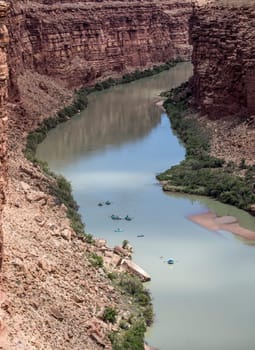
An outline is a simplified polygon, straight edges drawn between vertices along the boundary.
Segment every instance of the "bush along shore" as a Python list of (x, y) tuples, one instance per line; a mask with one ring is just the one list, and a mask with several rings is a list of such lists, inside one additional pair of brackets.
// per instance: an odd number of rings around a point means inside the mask
[(144, 350), (144, 334), (148, 326), (152, 325), (154, 316), (153, 311), (153, 307), (150, 292), (144, 286), (140, 279), (136, 276), (127, 272), (120, 272), (112, 269), (108, 270), (104, 265), (103, 257), (98, 255), (95, 252), (89, 255), (89, 263), (94, 267), (104, 271), (113, 287), (120, 292), (125, 303), (125, 312), (119, 312), (118, 308), (115, 306), (106, 307), (101, 317), (105, 322), (117, 325), (109, 335), (109, 339), (111, 340), (113, 350)]
[(252, 212), (252, 208), (255, 203), (254, 187), (255, 179), (255, 165), (251, 166), (246, 165), (244, 159), (238, 164), (231, 162), (226, 163), (223, 159), (217, 158), (210, 155), (210, 132), (201, 126), (194, 115), (194, 111), (189, 108), (190, 90), (187, 82), (169, 92), (164, 94), (167, 98), (164, 103), (164, 107), (170, 119), (173, 130), (183, 143), (186, 149), (186, 155), (184, 160), (178, 165), (174, 166), (157, 176), (157, 179), (162, 182), (164, 191), (178, 192), (208, 196), (214, 198), (220, 202), (232, 205), (247, 211)]
[(120, 330), (109, 335), (112, 345), (113, 350), (144, 350), (144, 336), (147, 326), (150, 326), (153, 322), (153, 308), (149, 291), (145, 289), (143, 284), (138, 278), (127, 273), (122, 273), (117, 275), (110, 273), (109, 278), (113, 280), (113, 285), (121, 291), (126, 300), (131, 300), (132, 304), (130, 305), (131, 313), (128, 318), (122, 319), (119, 324)]
[[(94, 242), (93, 236), (85, 232), (85, 227), (81, 217), (78, 211), (78, 206), (73, 197), (71, 184), (62, 176), (54, 173), (50, 170), (46, 162), (42, 162), (36, 158), (36, 151), (37, 147), (46, 137), (48, 132), (59, 124), (66, 121), (87, 107), (88, 103), (87, 96), (92, 92), (105, 90), (115, 85), (129, 83), (136, 80), (154, 75), (173, 67), (183, 60), (177, 59), (143, 71), (137, 70), (134, 72), (123, 75), (121, 78), (117, 79), (110, 78), (98, 83), (93, 87), (87, 88), (83, 88), (75, 92), (72, 104), (63, 108), (55, 115), (43, 121), (33, 132), (29, 133), (24, 151), (25, 157), (36, 165), (40, 167), (43, 172), (50, 177), (54, 181), (50, 181), (50, 193), (56, 197), (56, 204), (64, 204), (67, 208), (67, 214), (71, 222), (71, 226), (80, 238), (90, 243)], [(122, 320), (120, 324), (120, 330), (109, 335), (112, 343), (113, 350), (144, 350), (144, 335), (147, 326), (151, 325), (153, 321), (153, 308), (149, 292), (137, 278), (128, 274), (110, 273), (109, 276), (116, 288), (120, 288), (122, 294), (128, 298), (132, 298), (132, 313), (128, 320)], [(116, 309), (112, 310), (106, 310), (104, 317), (111, 322), (115, 323)], [(100, 260), (100, 266), (104, 264)]]
[(117, 79), (109, 78), (101, 82), (95, 84), (95, 86), (87, 88), (82, 88), (75, 92), (72, 104), (63, 108), (54, 115), (46, 119), (33, 131), (28, 134), (26, 145), (24, 149), (24, 155), (29, 160), (40, 167), (45, 174), (55, 179), (55, 180), (50, 186), (50, 190), (51, 194), (55, 195), (61, 205), (63, 202), (67, 208), (67, 213), (72, 227), (77, 234), (79, 236), (85, 239), (89, 242), (93, 242), (93, 238), (90, 234), (86, 234), (84, 228), (84, 224), (78, 211), (78, 206), (73, 198), (71, 185), (63, 176), (54, 174), (48, 167), (47, 163), (41, 161), (36, 158), (36, 151), (37, 147), (46, 137), (49, 131), (54, 128), (59, 124), (68, 120), (86, 108), (88, 104), (88, 99), (87, 97), (90, 93), (107, 89), (116, 85), (128, 83), (143, 78), (155, 75), (163, 71), (168, 70), (183, 60), (178, 58), (175, 60), (166, 62), (165, 64), (159, 65), (149, 69), (141, 70), (143, 71), (137, 70), (131, 73), (126, 74)]

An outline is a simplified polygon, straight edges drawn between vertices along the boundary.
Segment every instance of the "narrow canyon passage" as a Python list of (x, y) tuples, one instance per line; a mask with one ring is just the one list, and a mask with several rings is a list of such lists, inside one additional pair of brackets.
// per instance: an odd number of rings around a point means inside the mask
[[(185, 150), (171, 130), (168, 117), (155, 105), (159, 92), (178, 85), (190, 76), (193, 67), (188, 63), (181, 63), (171, 70), (156, 76), (113, 88), (107, 91), (90, 95), (88, 108), (80, 115), (51, 131), (46, 139), (38, 148), (38, 157), (48, 162), (51, 169), (66, 176), (73, 186), (75, 198), (80, 206), (80, 211), (86, 223), (86, 231), (98, 237), (106, 238), (111, 246), (127, 239), (135, 249), (134, 261), (141, 265), (151, 276), (153, 280), (147, 285), (152, 294), (155, 316), (155, 321), (151, 329), (147, 331), (146, 339), (150, 344), (161, 350), (188, 350), (217, 350), (253, 350), (255, 337), (253, 326), (255, 319), (254, 295), (255, 291), (254, 271), (255, 255), (254, 246), (249, 245), (226, 232), (212, 232), (196, 225), (188, 220), (187, 216), (205, 211), (209, 208), (220, 215), (234, 215), (248, 227), (254, 226), (255, 220), (243, 212), (229, 206), (223, 205), (209, 199), (167, 194), (163, 193), (155, 178), (157, 173), (179, 162), (184, 158)], [(124, 216), (128, 214), (133, 220), (129, 222), (124, 220), (116, 222), (111, 219), (112, 214)], [(174, 258), (176, 262), (172, 267), (165, 262), (169, 258)], [(111, 201), (111, 204), (99, 207), (98, 202)], [(122, 232), (115, 232), (119, 227)]]

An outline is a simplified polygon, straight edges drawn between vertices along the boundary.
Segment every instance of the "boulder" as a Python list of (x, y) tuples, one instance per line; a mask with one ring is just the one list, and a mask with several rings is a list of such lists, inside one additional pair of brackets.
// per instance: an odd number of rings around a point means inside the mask
[(121, 256), (125, 256), (129, 255), (129, 252), (125, 249), (120, 246), (115, 246), (114, 249), (114, 253), (115, 253)]
[(132, 261), (131, 260), (123, 259), (121, 263), (121, 267), (128, 272), (129, 272), (137, 276), (142, 282), (146, 282), (151, 280), (151, 278), (147, 272), (145, 271), (139, 266)]

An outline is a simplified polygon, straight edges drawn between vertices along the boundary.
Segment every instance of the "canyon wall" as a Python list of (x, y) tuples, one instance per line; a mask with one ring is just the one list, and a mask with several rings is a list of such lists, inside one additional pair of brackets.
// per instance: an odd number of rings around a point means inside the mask
[(33, 1), (25, 0), (12, 0), (9, 17), (10, 39), (9, 57), (10, 71), (10, 89), (11, 95), (17, 95), (17, 78), (28, 69), (61, 81), (66, 86), (72, 88), (93, 83), (96, 79), (158, 64), (178, 57), (189, 58), (191, 54), (191, 48), (188, 42), (188, 21), (191, 11), (191, 3), (187, 0), (181, 2), (176, 0), (144, 1), (94, 1), (42, 0)]
[(193, 91), (196, 105), (200, 107), (203, 112), (207, 113), (210, 117), (219, 118), (223, 116), (234, 115), (243, 118), (255, 114), (255, 6), (252, 1), (222, 1), (211, 2), (209, 5), (199, 6), (195, 6), (190, 20), (190, 41), (193, 46), (192, 62), (194, 66)]
[[(47, 116), (70, 101), (71, 96), (69, 90), (82, 86), (92, 84), (97, 80), (161, 63), (179, 57), (186, 59), (190, 58), (191, 52), (191, 47), (188, 42), (188, 21), (192, 8), (189, 0), (180, 1), (176, 0), (142, 1), (92, 1), (82, 0), (74, 2), (67, 0), (10, 0), (7, 21), (10, 40), (7, 59), (9, 67), (9, 96), (13, 102), (22, 102), (17, 105), (13, 104), (9, 106), (11, 108), (10, 119), (11, 130), (16, 128), (17, 132), (11, 138), (12, 148), (17, 147), (17, 143), (21, 143), (20, 137), (24, 132), (33, 129), (43, 113)], [(1, 20), (0, 29), (0, 126), (1, 130), (0, 151), (1, 162), (0, 177), (0, 213), (4, 198), (4, 189), (6, 181), (6, 136), (7, 121), (5, 104), (7, 79), (6, 46), (8, 39), (7, 30), (3, 22), (6, 15), (6, 5), (5, 1), (0, 1)], [(0, 252), (2, 249), (2, 236), (0, 236)]]
[[(8, 6), (5, 1), (0, 1), (0, 271), (2, 266), (3, 250), (2, 218), (2, 214), (3, 206), (5, 202), (5, 193), (7, 181), (7, 125), (8, 121), (6, 105), (7, 91), (7, 87), (8, 71), (6, 55), (6, 49), (8, 42), (8, 33), (7, 29), (5, 25)], [(1, 294), (0, 296), (0, 305), (1, 303)]]

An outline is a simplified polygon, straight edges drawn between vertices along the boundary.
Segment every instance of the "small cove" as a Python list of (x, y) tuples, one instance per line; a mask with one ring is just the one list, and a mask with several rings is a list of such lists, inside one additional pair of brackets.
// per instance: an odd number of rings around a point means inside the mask
[[(111, 246), (120, 243), (127, 238), (135, 249), (134, 260), (144, 268), (151, 276), (152, 280), (148, 285), (152, 293), (154, 309), (156, 315), (154, 325), (147, 333), (146, 341), (161, 350), (178, 349), (206, 350), (253, 349), (255, 338), (253, 327), (255, 319), (255, 306), (254, 302), (255, 288), (254, 274), (255, 258), (255, 247), (246, 243), (226, 232), (211, 232), (187, 220), (187, 216), (211, 209), (220, 214), (234, 215), (245, 225), (250, 228), (255, 228), (255, 220), (241, 211), (205, 198), (200, 198), (163, 193), (155, 178), (156, 174), (179, 162), (184, 158), (185, 150), (171, 130), (168, 117), (154, 104), (160, 91), (168, 90), (186, 80), (192, 72), (190, 63), (182, 63), (167, 72), (99, 93), (90, 95), (88, 108), (78, 116), (52, 130), (46, 139), (38, 148), (37, 158), (47, 161), (52, 170), (63, 175), (72, 183), (75, 198), (80, 206), (80, 211), (86, 223), (86, 231), (98, 237), (105, 237)], [(111, 214), (134, 217), (131, 223), (123, 220), (117, 222), (110, 219)], [(175, 266), (169, 266), (165, 261), (172, 256), (176, 261)], [(97, 203), (110, 200), (112, 204), (98, 207)], [(113, 232), (119, 226), (124, 232)]]

